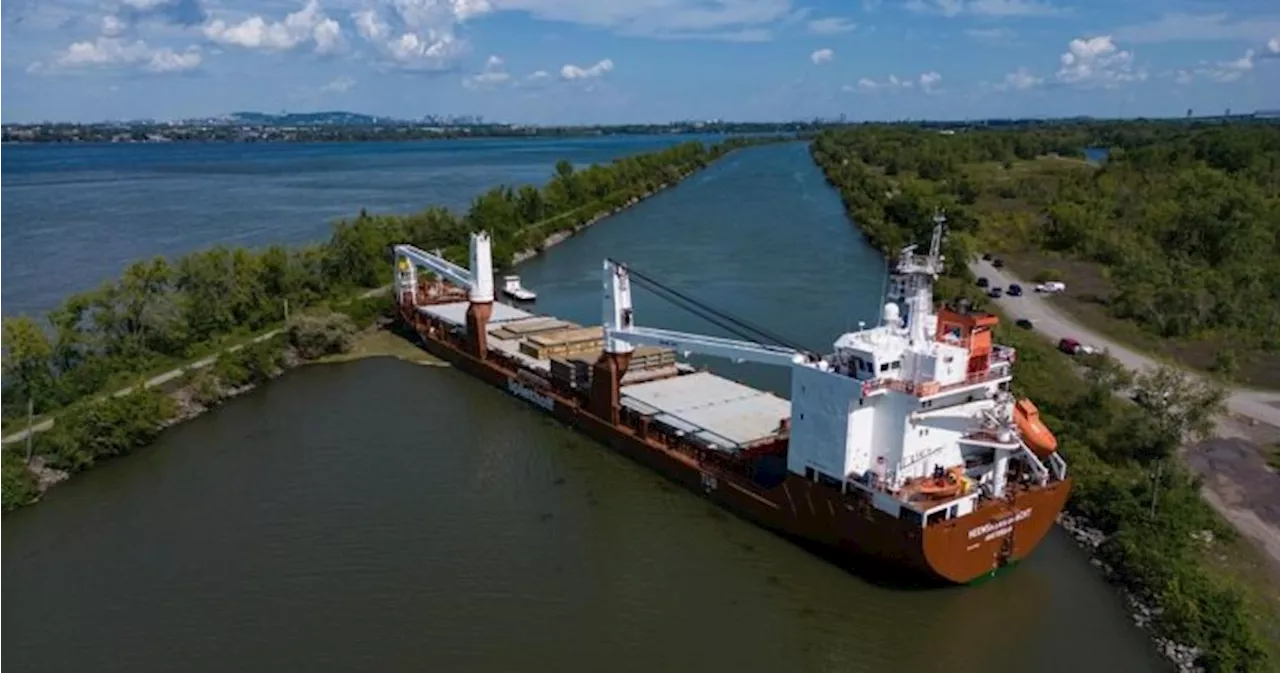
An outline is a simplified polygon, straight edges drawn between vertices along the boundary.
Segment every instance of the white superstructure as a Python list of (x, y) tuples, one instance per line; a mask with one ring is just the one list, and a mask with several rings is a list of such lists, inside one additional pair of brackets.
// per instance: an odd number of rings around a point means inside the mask
[[(904, 505), (932, 519), (960, 517), (973, 510), (979, 497), (1003, 498), (1011, 460), (1021, 462), (1022, 472), (1038, 483), (1065, 477), (1065, 464), (1056, 452), (1047, 453), (1048, 467), (1036, 456), (1014, 422), (1014, 400), (1009, 391), (1014, 351), (991, 343), (995, 317), (947, 309), (935, 313), (932, 286), (943, 269), (941, 250), (945, 219), (939, 214), (928, 253), (920, 256), (911, 245), (898, 258), (880, 325), (839, 336), (831, 354), (820, 358), (783, 347), (635, 326), (627, 267), (610, 260), (603, 264), (605, 347), (607, 353), (627, 353), (638, 343), (792, 368), (792, 394), (787, 466), (790, 472), (846, 489), (861, 488), (873, 492), (875, 505), (896, 515)], [(950, 474), (954, 489), (941, 487)]]

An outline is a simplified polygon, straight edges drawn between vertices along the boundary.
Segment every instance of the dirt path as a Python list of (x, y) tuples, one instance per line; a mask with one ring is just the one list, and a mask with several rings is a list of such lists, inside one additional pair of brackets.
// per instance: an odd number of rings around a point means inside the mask
[[(1280, 569), (1280, 475), (1266, 466), (1260, 448), (1280, 439), (1280, 393), (1239, 387), (1228, 388), (1226, 403), (1229, 414), (1217, 423), (1217, 437), (1186, 448), (1184, 456), (1192, 470), (1204, 478), (1202, 493), (1208, 503), (1244, 535), (1256, 541)], [(997, 269), (984, 261), (975, 261), (969, 265), (975, 276), (987, 278), (991, 285), (1006, 288), (1013, 283), (1022, 284), (1025, 294), (1019, 297), (1004, 296), (995, 301), (1012, 319), (1031, 319), (1035, 331), (1056, 343), (1061, 338), (1072, 338), (1096, 348), (1104, 348), (1125, 367), (1138, 371), (1157, 367), (1158, 361), (1082, 325), (1045, 296), (1034, 293), (1033, 285), (1022, 281), (1003, 269)], [(1201, 374), (1182, 368), (1194, 377)]]
[[(216, 354), (208, 356), (154, 376), (141, 384), (145, 388), (151, 388), (162, 385), (180, 377), (188, 372), (198, 370), (213, 364), (220, 355), (241, 350), (247, 344), (239, 344), (223, 350)], [(5, 445), (25, 440), (29, 430), (25, 429), (0, 438), (0, 444)], [(260, 343), (283, 333), (282, 327), (259, 335), (245, 343)], [(55, 416), (34, 425), (29, 431), (37, 433), (46, 431), (54, 425)], [(367, 291), (358, 296), (360, 300), (370, 298), (391, 289), (391, 284)], [(135, 390), (136, 386), (128, 386), (111, 393), (116, 397), (126, 395)]]

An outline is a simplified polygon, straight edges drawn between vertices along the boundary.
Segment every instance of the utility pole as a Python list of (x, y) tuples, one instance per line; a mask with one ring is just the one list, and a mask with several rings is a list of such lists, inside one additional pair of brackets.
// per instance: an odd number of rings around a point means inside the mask
[(289, 319), (289, 306), (288, 299), (284, 297), (283, 301), (284, 317), (285, 322), (287, 323)]
[(1154, 519), (1156, 510), (1158, 489), (1161, 481), (1164, 461), (1162, 458), (1157, 464), (1157, 468), (1153, 482), (1153, 490), (1151, 503), (1150, 516), (1153, 521)]

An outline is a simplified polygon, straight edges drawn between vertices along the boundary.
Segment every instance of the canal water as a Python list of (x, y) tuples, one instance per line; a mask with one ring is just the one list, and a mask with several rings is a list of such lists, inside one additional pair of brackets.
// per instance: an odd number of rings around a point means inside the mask
[[(379, 359), (297, 371), (163, 435), (154, 446), (60, 485), (42, 504), (4, 518), (4, 639), (12, 671), (425, 671), (618, 671), (687, 670), (989, 673), (1170, 671), (1126, 614), (1121, 601), (1064, 534), (1055, 533), (1017, 570), (988, 583), (961, 589), (914, 591), (873, 585), (705, 502), (455, 370)], [(565, 242), (520, 269), (543, 310), (585, 322), (599, 322), (600, 259), (610, 254), (714, 306), (818, 348), (875, 313), (885, 266), (848, 223), (800, 144), (742, 151), (684, 184)], [(636, 313), (639, 324), (713, 331), (648, 295), (638, 295)], [(781, 390), (777, 372), (741, 366), (734, 374)]]

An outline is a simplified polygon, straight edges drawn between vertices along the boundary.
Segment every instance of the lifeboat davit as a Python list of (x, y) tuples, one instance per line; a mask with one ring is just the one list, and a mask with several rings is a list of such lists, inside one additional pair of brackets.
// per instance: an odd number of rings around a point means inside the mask
[(1040, 419), (1038, 408), (1028, 399), (1024, 398), (1017, 401), (1014, 408), (1014, 418), (1016, 425), (1029, 448), (1041, 459), (1046, 459), (1057, 451), (1058, 444), (1055, 436)]

